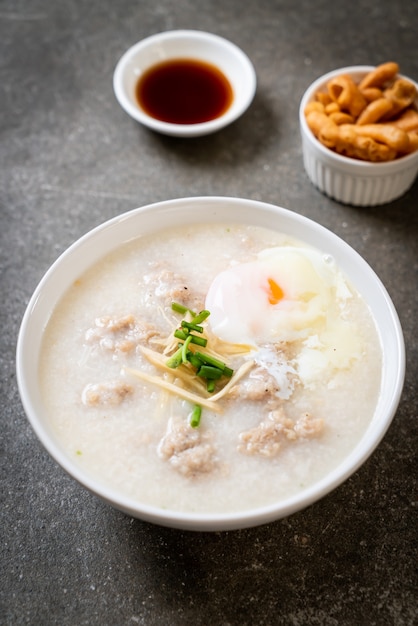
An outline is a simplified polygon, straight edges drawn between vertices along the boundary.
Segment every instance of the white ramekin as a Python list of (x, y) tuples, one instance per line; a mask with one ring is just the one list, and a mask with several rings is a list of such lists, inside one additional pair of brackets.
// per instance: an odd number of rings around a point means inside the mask
[[(320, 143), (309, 128), (307, 124), (304, 112), (307, 104), (313, 100), (317, 92), (323, 90), (330, 79), (342, 74), (349, 74), (356, 82), (375, 67), (369, 66), (352, 66), (335, 70), (324, 75), (316, 80), (308, 87), (301, 100), (299, 114), (304, 166), (307, 174), (312, 183), (322, 192), (334, 199), (346, 204), (358, 206), (373, 206), (387, 203), (403, 195), (412, 185), (418, 173), (418, 151), (390, 162), (376, 163), (362, 161), (340, 155)], [(417, 83), (408, 78), (412, 82), (418, 87)]]

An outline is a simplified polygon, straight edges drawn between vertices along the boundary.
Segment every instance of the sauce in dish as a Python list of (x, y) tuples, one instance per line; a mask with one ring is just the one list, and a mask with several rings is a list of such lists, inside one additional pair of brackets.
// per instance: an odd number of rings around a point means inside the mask
[(275, 231), (243, 225), (212, 224), (184, 226), (133, 240), (103, 258), (74, 283), (54, 311), (45, 330), (40, 360), (40, 387), (51, 429), (66, 454), (98, 481), (136, 501), (172, 511), (207, 513), (232, 513), (272, 504), (300, 492), (323, 478), (346, 458), (356, 445), (372, 420), (381, 384), (382, 359), (380, 342), (370, 310), (328, 254)]
[(231, 105), (233, 98), (232, 88), (227, 78), (216, 66), (199, 60), (189, 59), (175, 59), (160, 63), (152, 67), (143, 74), (138, 81), (136, 88), (137, 101), (147, 114), (158, 120), (175, 124), (194, 124), (203, 123), (220, 117)]

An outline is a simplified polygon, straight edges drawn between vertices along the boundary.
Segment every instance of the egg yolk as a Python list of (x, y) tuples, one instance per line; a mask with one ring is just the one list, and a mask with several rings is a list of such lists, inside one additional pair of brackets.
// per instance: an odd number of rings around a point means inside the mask
[(268, 284), (269, 286), (267, 292), (268, 296), (268, 300), (271, 305), (276, 305), (284, 297), (284, 293), (280, 286), (276, 283), (274, 279), (268, 277)]

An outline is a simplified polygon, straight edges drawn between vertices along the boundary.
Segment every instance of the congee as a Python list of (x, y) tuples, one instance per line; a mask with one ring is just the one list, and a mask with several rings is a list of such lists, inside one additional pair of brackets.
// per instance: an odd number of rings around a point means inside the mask
[(381, 351), (379, 338), (368, 306), (341, 272), (326, 250), (317, 250), (274, 230), (238, 224), (207, 224), (171, 229), (136, 239), (115, 250), (77, 279), (56, 307), (45, 330), (40, 361), (40, 385), (49, 423), (64, 452), (99, 482), (136, 501), (177, 512), (226, 513), (268, 505), (291, 496), (317, 482), (340, 463), (356, 445), (373, 417), (381, 382)]

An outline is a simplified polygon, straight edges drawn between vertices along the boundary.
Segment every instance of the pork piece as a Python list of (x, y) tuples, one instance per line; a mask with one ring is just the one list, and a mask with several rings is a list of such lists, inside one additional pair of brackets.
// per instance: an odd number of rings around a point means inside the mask
[(270, 367), (262, 365), (255, 367), (245, 379), (244, 379), (231, 390), (229, 396), (254, 401), (267, 401), (271, 404), (277, 404), (277, 399), (288, 399), (292, 394), (296, 384), (298, 383), (299, 379), (294, 369), (284, 361), (279, 361)]
[(95, 326), (87, 330), (85, 337), (88, 343), (98, 342), (101, 348), (113, 352), (122, 352), (126, 353), (132, 351), (140, 343), (148, 342), (152, 337), (159, 336), (159, 331), (150, 324), (136, 319), (131, 313), (121, 317), (104, 316), (100, 317), (95, 320)]
[(175, 423), (171, 419), (165, 435), (161, 441), (158, 450), (161, 457), (166, 460), (179, 472), (185, 476), (192, 477), (198, 474), (208, 473), (213, 470), (215, 465), (214, 458), (214, 447), (205, 438), (202, 434), (200, 428), (193, 428), (185, 421)]
[(269, 412), (269, 416), (256, 427), (240, 434), (239, 438), (240, 442), (238, 448), (240, 452), (252, 455), (257, 454), (266, 457), (272, 457), (277, 455), (281, 448), (283, 443), (287, 441), (293, 442), (303, 438), (310, 438), (319, 435), (323, 429), (323, 420), (314, 418), (308, 413), (303, 414), (296, 422), (286, 416), (283, 408)]
[(88, 406), (116, 406), (122, 403), (125, 398), (133, 393), (133, 387), (125, 382), (120, 380), (115, 380), (99, 383), (93, 383), (86, 386), (83, 391), (82, 396), (83, 403)]
[(266, 400), (275, 395), (279, 390), (279, 386), (274, 377), (270, 375), (265, 368), (259, 367), (251, 371), (250, 375), (241, 382), (233, 387), (229, 393), (230, 397), (254, 401)]
[(151, 287), (150, 298), (156, 297), (161, 300), (163, 306), (170, 307), (172, 302), (177, 302), (194, 311), (201, 311), (204, 307), (204, 297), (189, 290), (187, 283), (184, 278), (166, 267), (156, 263), (152, 272), (148, 274), (144, 275), (144, 282)]
[(299, 378), (293, 364), (293, 359), (290, 347), (285, 343), (282, 342), (274, 344), (267, 344), (260, 347), (252, 357), (257, 366), (250, 371), (249, 375), (233, 388), (230, 393), (231, 396), (252, 401), (263, 401), (268, 403), (272, 407), (276, 405), (279, 399), (283, 400), (289, 399), (299, 381)]
[(313, 418), (310, 413), (304, 413), (297, 421), (294, 426), (293, 429), (297, 438), (310, 438), (315, 437), (322, 433), (324, 426), (324, 421), (319, 418)]

